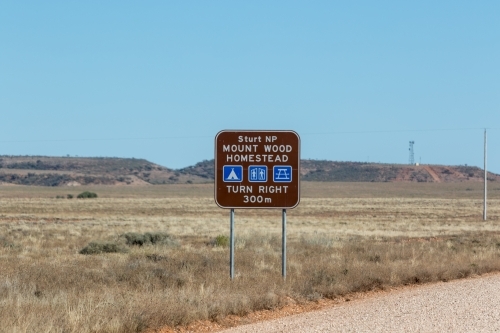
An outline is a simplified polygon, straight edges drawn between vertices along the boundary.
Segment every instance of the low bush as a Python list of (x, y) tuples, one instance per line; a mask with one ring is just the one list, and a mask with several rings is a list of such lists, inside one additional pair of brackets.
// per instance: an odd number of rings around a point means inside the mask
[(78, 253), (82, 254), (89, 255), (95, 254), (110, 253), (127, 253), (128, 249), (122, 245), (121, 244), (113, 243), (108, 243), (90, 242), (90, 243)]
[(150, 233), (148, 232), (143, 234), (135, 233), (127, 233), (122, 235), (125, 239), (127, 245), (137, 245), (137, 246), (161, 244), (162, 245), (170, 245), (174, 246), (179, 244), (177, 241), (169, 235), (165, 233)]
[(86, 198), (96, 198), (98, 197), (96, 193), (87, 191), (86, 191), (84, 192), (83, 192), (79, 194), (78, 194), (77, 198), (79, 199)]
[(229, 247), (230, 243), (230, 239), (228, 236), (224, 235), (219, 235), (212, 241), (212, 245), (214, 246), (221, 247)]

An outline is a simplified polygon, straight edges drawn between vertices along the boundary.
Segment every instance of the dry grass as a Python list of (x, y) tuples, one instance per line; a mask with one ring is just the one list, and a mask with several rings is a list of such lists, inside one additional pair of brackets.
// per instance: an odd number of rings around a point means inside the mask
[[(236, 280), (229, 282), (228, 247), (214, 246), (217, 235), (228, 235), (229, 223), (228, 211), (218, 208), (212, 200), (213, 187), (203, 185), (120, 188), (93, 187), (70, 190), (36, 188), (4, 187), (1, 201), (0, 232), (0, 332), (138, 332), (165, 325), (183, 325), (198, 319), (220, 320), (229, 314), (242, 315), (255, 310), (280, 307), (291, 299), (301, 302), (327, 297), (332, 298), (355, 291), (373, 290), (390, 286), (458, 278), (500, 270), (500, 192), (490, 185), (489, 221), (481, 221), (480, 184), (411, 184), (417, 188), (398, 184), (317, 184), (304, 183), (302, 201), (298, 208), (288, 212), (288, 279), (284, 283), (281, 277), (281, 215), (279, 210), (236, 210)], [(141, 246), (127, 244), (126, 234), (135, 233), (141, 235), (149, 232), (167, 234), (177, 240)], [(78, 253), (91, 242), (111, 244), (126, 248), (126, 252), (85, 255)], [(79, 193), (84, 190), (96, 192), (100, 197), (92, 200), (55, 199), (56, 195)]]

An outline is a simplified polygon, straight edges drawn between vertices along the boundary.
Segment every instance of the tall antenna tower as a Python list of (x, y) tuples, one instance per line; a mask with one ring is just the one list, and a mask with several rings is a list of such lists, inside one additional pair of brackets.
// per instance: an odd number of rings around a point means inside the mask
[(410, 165), (414, 165), (414, 150), (413, 146), (415, 142), (413, 141), (409, 141), (409, 163)]

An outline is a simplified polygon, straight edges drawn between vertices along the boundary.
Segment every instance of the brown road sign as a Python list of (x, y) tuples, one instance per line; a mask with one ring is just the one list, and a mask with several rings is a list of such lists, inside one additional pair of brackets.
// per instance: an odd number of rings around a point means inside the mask
[(300, 158), (300, 139), (297, 133), (293, 131), (285, 131), (225, 130), (217, 134), (215, 140), (215, 202), (222, 208), (294, 208), (300, 203), (300, 176), (299, 172)]

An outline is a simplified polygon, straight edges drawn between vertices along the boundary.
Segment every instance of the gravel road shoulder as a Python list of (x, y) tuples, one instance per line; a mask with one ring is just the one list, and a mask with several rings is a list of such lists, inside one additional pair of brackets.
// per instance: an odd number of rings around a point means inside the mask
[(237, 327), (222, 331), (226, 333), (275, 332), (500, 332), (500, 274), (492, 274), (484, 276), (401, 289), (393, 292), (383, 293), (364, 299), (360, 299), (340, 304), (330, 308)]

